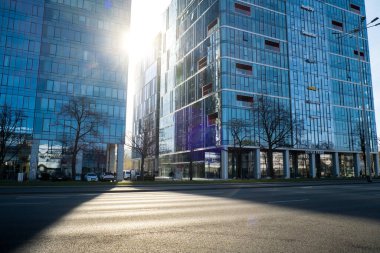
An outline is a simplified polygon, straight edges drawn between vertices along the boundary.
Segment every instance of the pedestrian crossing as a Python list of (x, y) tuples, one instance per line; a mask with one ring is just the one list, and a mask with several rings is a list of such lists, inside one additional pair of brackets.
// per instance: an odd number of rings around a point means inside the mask
[(223, 198), (170, 192), (165, 194), (147, 193), (109, 194), (103, 194), (75, 208), (68, 214), (61, 218), (49, 232), (61, 235), (72, 235), (77, 233), (81, 234), (105, 231), (112, 231), (116, 233), (128, 230), (135, 231), (139, 229), (166, 227), (186, 226), (198, 224), (207, 224), (225, 221), (231, 222), (244, 220), (252, 216), (253, 204), (247, 202)]

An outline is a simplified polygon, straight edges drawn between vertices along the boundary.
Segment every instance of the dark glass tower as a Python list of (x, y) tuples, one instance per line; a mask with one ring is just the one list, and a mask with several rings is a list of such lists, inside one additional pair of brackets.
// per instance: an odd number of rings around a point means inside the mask
[[(166, 148), (160, 155), (160, 175), (167, 176), (172, 170), (182, 177), (221, 178), (259, 178), (268, 175), (269, 142), (263, 139), (262, 119), (254, 111), (261, 98), (287, 111), (292, 124), (291, 134), (278, 145), (273, 154), (274, 175), (278, 177), (357, 177), (361, 173), (366, 173), (363, 154), (368, 153), (374, 162), (373, 171), (379, 175), (376, 139), (376, 130), (366, 26), (364, 0), (330, 0), (326, 1), (308, 0), (251, 0), (243, 1), (207, 0), (179, 1), (172, 2), (166, 13), (166, 26), (163, 36), (163, 51), (161, 59), (160, 116), (160, 141)], [(245, 123), (241, 133), (244, 138), (239, 150), (233, 134), (233, 123), (236, 119)]]

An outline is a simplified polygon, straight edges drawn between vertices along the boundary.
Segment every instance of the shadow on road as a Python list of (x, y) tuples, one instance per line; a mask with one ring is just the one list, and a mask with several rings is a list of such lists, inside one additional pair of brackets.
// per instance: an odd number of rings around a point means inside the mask
[(0, 252), (13, 252), (18, 248), (29, 242), (36, 243), (40, 243), (37, 241), (33, 241), (38, 234), (52, 225), (61, 218), (69, 213), (74, 209), (84, 203), (89, 201), (103, 193), (111, 190), (115, 186), (109, 185), (99, 187), (89, 186), (97, 190), (90, 192), (86, 191), (85, 186), (79, 187), (24, 187), (20, 188), (19, 192), (13, 188), (0, 188)]
[(324, 185), (286, 187), (276, 186), (254, 187), (243, 187), (227, 185), (205, 185), (201, 186), (189, 185), (140, 186), (126, 187), (116, 187), (112, 185), (71, 187), (31, 187), (29, 191), (23, 189), (18, 193), (17, 189), (7, 188), (0, 188), (0, 252), (11, 252), (28, 243), (39, 243), (33, 241), (36, 236), (44, 230), (50, 227), (74, 209), (87, 202), (92, 200), (102, 194), (110, 192), (114, 193), (143, 192), (169, 192), (217, 198), (226, 198), (256, 204), (263, 204), (279, 208), (284, 208), (319, 213), (327, 216), (334, 215), (344, 216), (348, 218), (365, 218), (376, 222), (380, 222), (380, 183), (372, 184)]
[[(349, 184), (327, 185), (301, 186), (269, 187), (237, 188), (228, 188), (216, 196), (218, 197), (227, 198), (259, 204), (271, 205), (275, 208), (282, 208), (295, 209), (317, 213), (320, 213), (327, 216), (334, 215), (365, 219), (370, 219), (377, 222), (380, 222), (380, 183), (369, 184), (365, 183), (363, 184)], [(192, 191), (186, 190), (184, 191), (178, 190), (175, 192), (181, 192), (185, 194), (191, 194), (205, 196), (211, 196), (216, 197), (212, 190), (196, 190)]]

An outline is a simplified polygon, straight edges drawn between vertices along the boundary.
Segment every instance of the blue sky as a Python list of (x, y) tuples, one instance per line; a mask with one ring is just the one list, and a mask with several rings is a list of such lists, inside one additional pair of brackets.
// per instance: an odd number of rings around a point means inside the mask
[[(377, 132), (380, 137), (380, 96), (379, 98), (380, 90), (380, 47), (379, 49), (380, 43), (380, 26), (372, 28), (368, 30), (369, 37), (370, 57), (371, 63), (372, 81), (374, 93), (374, 98), (376, 117), (377, 127)], [(380, 0), (366, 0), (366, 12), (367, 20), (371, 21), (374, 17), (380, 17)]]

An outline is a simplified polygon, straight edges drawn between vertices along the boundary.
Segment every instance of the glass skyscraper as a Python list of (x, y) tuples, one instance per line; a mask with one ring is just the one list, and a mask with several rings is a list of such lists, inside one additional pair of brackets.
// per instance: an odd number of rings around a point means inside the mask
[[(375, 119), (366, 25), (364, 0), (247, 0), (241, 1), (219, 0), (173, 0), (164, 16), (165, 26), (162, 33), (162, 46), (159, 94), (160, 136), (159, 174), (165, 176), (174, 171), (182, 177), (189, 177), (191, 163), (193, 176), (203, 178), (259, 178), (268, 176), (268, 143), (259, 137), (263, 130), (261, 119), (255, 113), (255, 106), (261, 99), (270, 100), (279, 107), (286, 109), (294, 123), (289, 136), (273, 152), (273, 163), (275, 177), (327, 177), (332, 176), (353, 177), (365, 172), (364, 153), (371, 154), (372, 170), (378, 175), (378, 162)], [(233, 135), (232, 120), (244, 122), (243, 132), (245, 140), (239, 151), (241, 173), (236, 172), (236, 140)]]
[[(104, 170), (118, 172), (118, 177), (122, 178), (126, 113), (127, 72), (128, 68), (127, 57), (120, 52), (120, 35), (126, 32), (129, 27), (131, 0), (2, 0), (0, 4), (0, 34), (0, 105), (6, 104), (23, 111), (26, 116), (23, 129), (30, 135), (31, 149), (29, 174), (31, 179), (35, 178), (38, 171), (61, 170), (71, 174), (64, 152), (64, 138), (73, 134), (68, 126), (73, 123), (69, 119), (60, 114), (62, 106), (70, 102), (73, 97), (85, 97), (90, 98), (92, 109), (106, 118), (107, 124), (98, 127), (99, 136), (92, 138), (92, 149), (80, 153), (77, 158), (77, 173), (92, 171), (100, 172)], [(94, 150), (99, 151), (104, 158), (101, 162), (96, 160), (100, 155), (94, 155)]]

